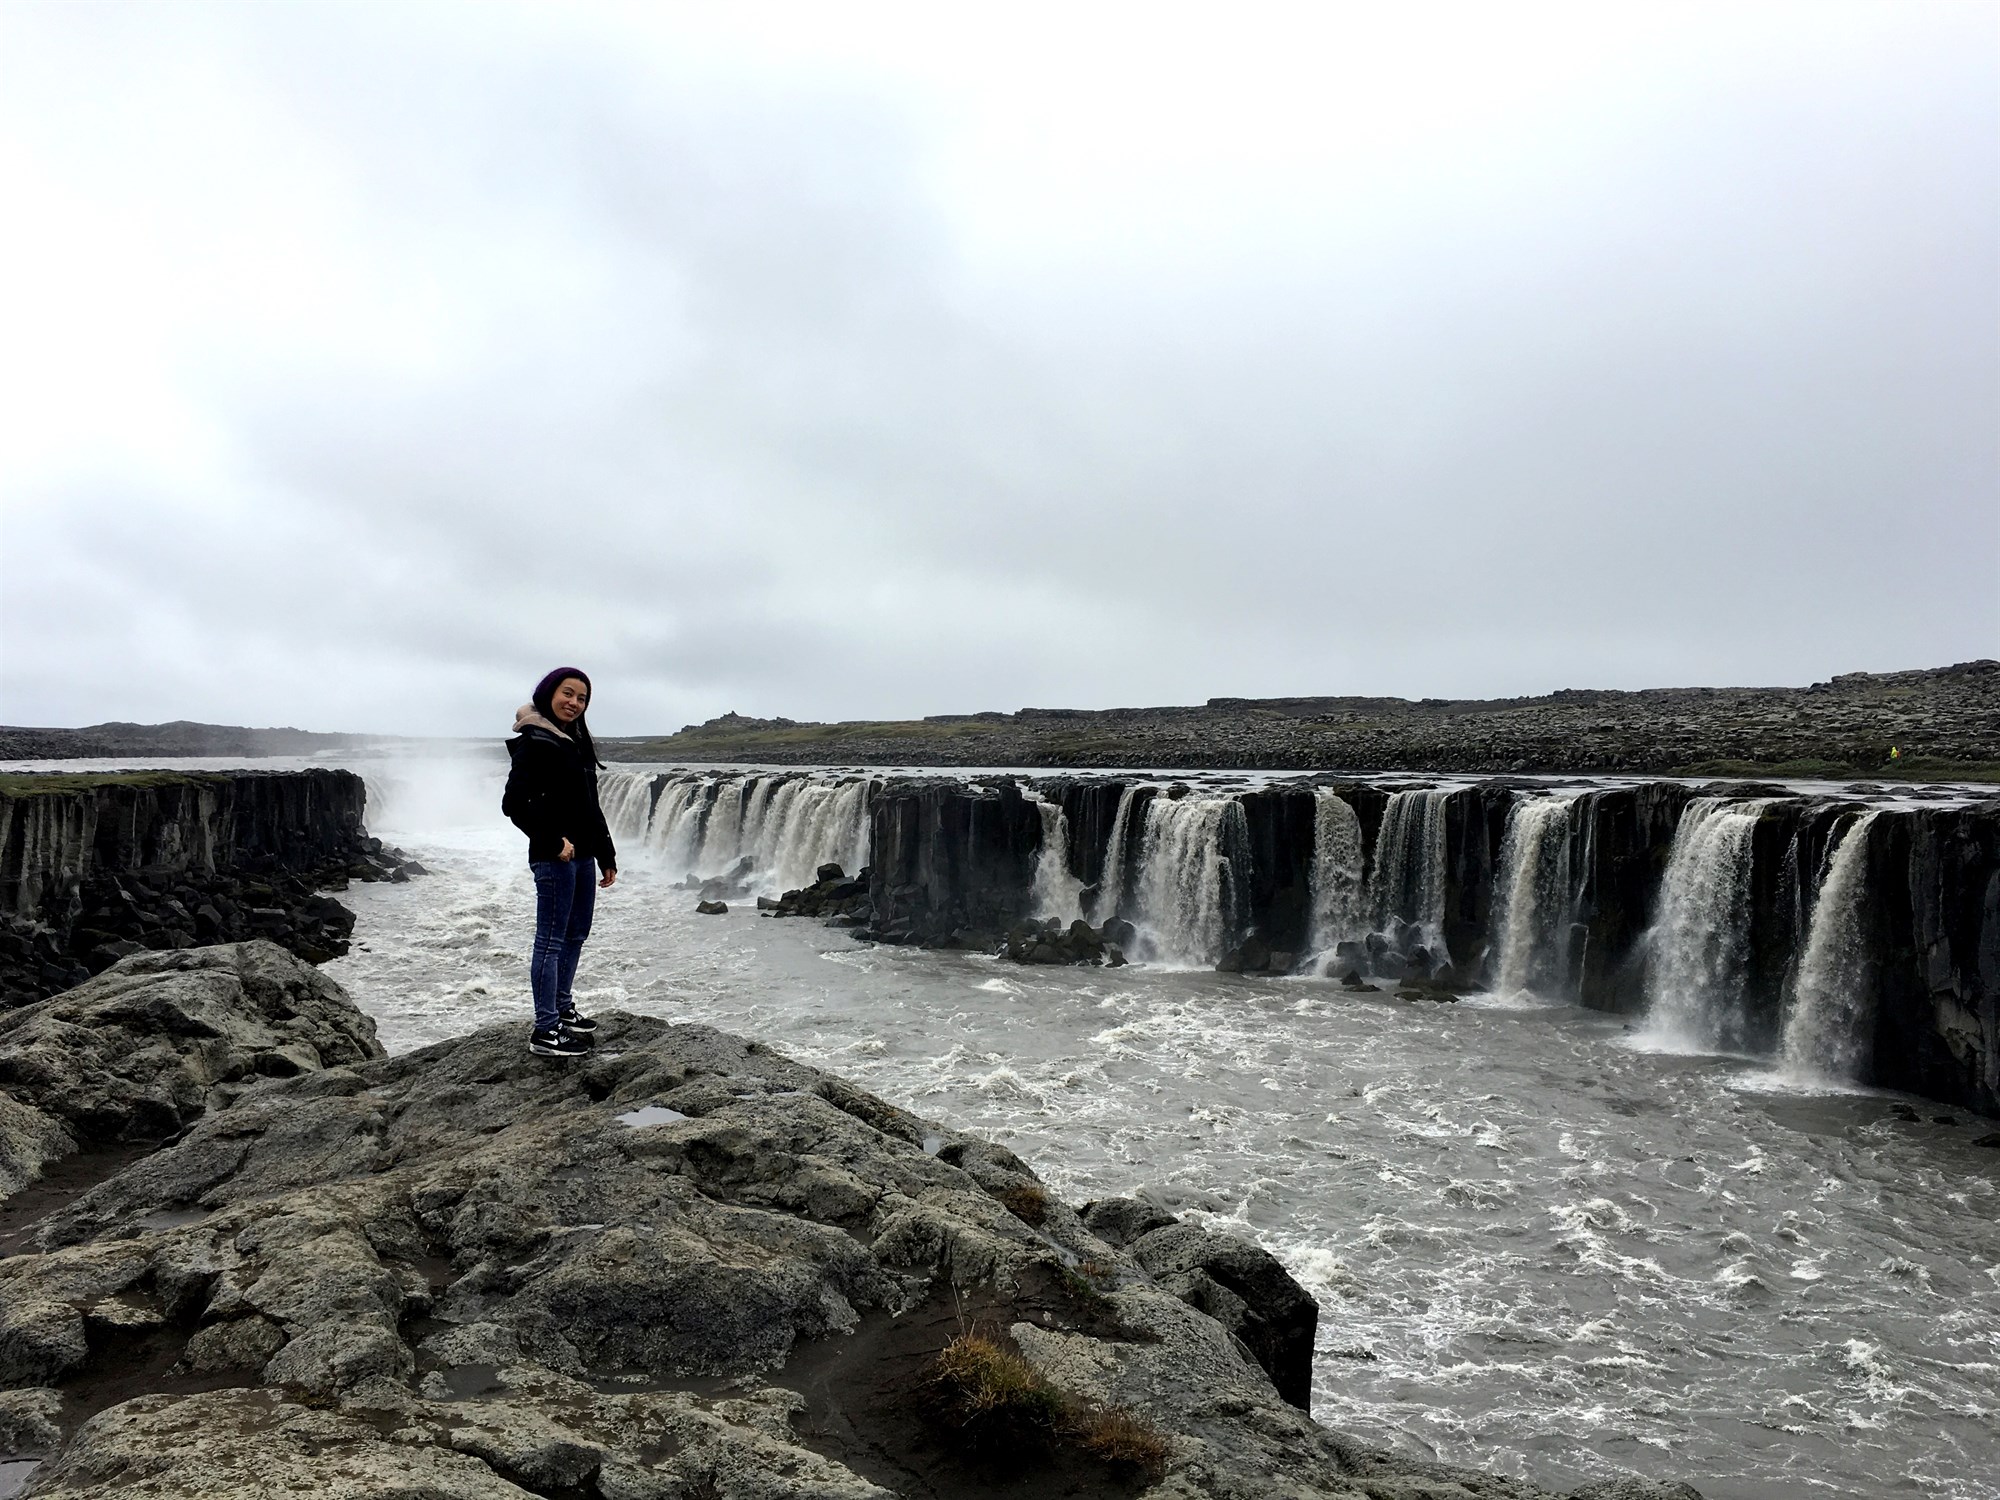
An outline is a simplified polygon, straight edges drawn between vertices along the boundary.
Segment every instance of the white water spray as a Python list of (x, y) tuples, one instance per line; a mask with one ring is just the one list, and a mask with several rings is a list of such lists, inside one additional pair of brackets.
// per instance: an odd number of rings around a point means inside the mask
[(1510, 811), (1500, 851), (1501, 888), (1495, 906), (1498, 953), (1495, 991), (1503, 996), (1531, 993), (1550, 999), (1559, 996), (1567, 982), (1569, 919), (1569, 855), (1571, 798), (1543, 797), (1515, 802)]
[(1416, 924), (1435, 952), (1443, 953), (1442, 933), (1446, 898), (1447, 843), (1447, 807), (1454, 788), (1398, 791), (1389, 798), (1378, 839), (1376, 867), (1370, 893), (1377, 924), (1386, 929), (1396, 917)]
[(1099, 886), (1099, 893), (1093, 909), (1096, 920), (1101, 924), (1118, 916), (1123, 897), (1125, 853), (1131, 811), (1137, 787), (1128, 784), (1123, 790), (1115, 812)]
[(1026, 794), (1035, 802), (1041, 820), (1042, 842), (1035, 864), (1031, 894), (1031, 910), (1037, 918), (1056, 918), (1066, 925), (1081, 918), (1081, 881), (1069, 869), (1068, 846), (1068, 820), (1061, 806), (1031, 791)]
[(1137, 910), (1134, 920), (1150, 958), (1173, 965), (1210, 967), (1222, 956), (1240, 921), (1241, 896), (1233, 858), (1247, 843), (1247, 821), (1241, 803), (1233, 798), (1157, 797), (1147, 803), (1137, 882)]
[(1358, 937), (1365, 921), (1363, 889), (1363, 851), (1360, 824), (1350, 804), (1334, 790), (1323, 788), (1315, 790), (1315, 856), (1309, 877), (1312, 908), (1310, 942), (1314, 952), (1329, 952), (1340, 941)]
[(1880, 811), (1865, 812), (1849, 825), (1832, 855), (1815, 903), (1780, 1046), (1781, 1066), (1786, 1073), (1805, 1080), (1859, 1081), (1864, 1075), (1872, 1053), (1871, 1029), (1876, 1006), (1867, 971), (1869, 956), (1863, 920), (1869, 831)]
[(1688, 803), (1677, 825), (1662, 886), (1659, 913), (1648, 935), (1648, 1028), (1656, 1041), (1683, 1051), (1716, 1051), (1740, 1042), (1749, 954), (1747, 928), (1752, 839), (1768, 800), (1734, 803), (1704, 797)]

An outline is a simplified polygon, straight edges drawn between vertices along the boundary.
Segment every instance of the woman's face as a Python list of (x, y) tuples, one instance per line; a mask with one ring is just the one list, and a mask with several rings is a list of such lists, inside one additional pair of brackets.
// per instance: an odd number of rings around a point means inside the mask
[(571, 677), (562, 680), (556, 687), (552, 696), (552, 707), (555, 718), (563, 724), (572, 723), (583, 714), (587, 706), (589, 694), (588, 689), (581, 680)]

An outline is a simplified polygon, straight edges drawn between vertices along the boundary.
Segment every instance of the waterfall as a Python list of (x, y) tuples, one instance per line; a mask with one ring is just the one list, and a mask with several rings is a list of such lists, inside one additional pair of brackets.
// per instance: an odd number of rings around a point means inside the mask
[(1365, 920), (1362, 901), (1363, 852), (1360, 825), (1351, 805), (1333, 790), (1322, 788), (1315, 790), (1315, 828), (1314, 857), (1309, 878), (1312, 907), (1310, 943), (1315, 952), (1328, 952), (1340, 941), (1356, 937)]
[(1555, 999), (1567, 984), (1570, 887), (1569, 851), (1573, 797), (1544, 797), (1514, 802), (1509, 814), (1499, 855), (1501, 885), (1495, 905), (1498, 963), (1494, 989), (1502, 995), (1529, 993)]
[(707, 787), (697, 778), (689, 776), (671, 782), (659, 794), (647, 830), (646, 847), (655, 853), (664, 869), (684, 871), (691, 859), (700, 810), (706, 800), (698, 800)]
[(1732, 804), (1718, 799), (1698, 798), (1688, 803), (1677, 824), (1662, 885), (1659, 912), (1646, 940), (1649, 959), (1647, 978), (1649, 1029), (1657, 1040), (1684, 1050), (1715, 1051), (1740, 1045), (1749, 954), (1746, 921), (1753, 835), (1769, 799)]
[(1242, 895), (1235, 865), (1237, 854), (1247, 846), (1248, 826), (1242, 805), (1233, 798), (1160, 797), (1151, 798), (1146, 808), (1137, 881), (1137, 924), (1147, 945), (1147, 956), (1170, 964), (1208, 967), (1217, 962), (1237, 935), (1242, 916)]
[(599, 784), (600, 806), (615, 841), (643, 842), (650, 813), (654, 773), (607, 771), (601, 775)]
[(1118, 916), (1123, 894), (1125, 852), (1131, 810), (1137, 788), (1129, 783), (1123, 789), (1116, 809), (1107, 847), (1097, 897), (1092, 911), (1101, 924)]
[(692, 873), (708, 877), (727, 873), (738, 861), (743, 818), (744, 782), (740, 779), (731, 779), (721, 784), (711, 805)]
[(1803, 1078), (1860, 1081), (1870, 1062), (1874, 1000), (1868, 971), (1870, 955), (1863, 922), (1869, 830), (1880, 810), (1865, 812), (1851, 823), (1832, 854), (1813, 907), (1805, 950), (1799, 967), (1779, 1049), (1785, 1072)]
[(1081, 918), (1081, 881), (1069, 869), (1068, 844), (1068, 820), (1061, 806), (1031, 791), (1027, 794), (1036, 804), (1042, 826), (1042, 844), (1036, 859), (1031, 894), (1031, 910), (1037, 918), (1054, 917), (1067, 924)]
[(1447, 857), (1447, 805), (1455, 789), (1435, 788), (1395, 792), (1388, 800), (1378, 841), (1375, 876), (1370, 894), (1377, 924), (1386, 930), (1397, 917), (1415, 924), (1436, 953), (1443, 954), (1442, 928), (1445, 913)]

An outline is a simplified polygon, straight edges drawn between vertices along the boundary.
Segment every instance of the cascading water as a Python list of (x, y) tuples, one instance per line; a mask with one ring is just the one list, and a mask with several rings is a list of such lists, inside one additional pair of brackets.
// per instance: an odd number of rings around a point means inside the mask
[(1122, 791), (1114, 816), (1093, 913), (1099, 923), (1118, 917), (1124, 896), (1125, 853), (1131, 812), (1137, 788), (1128, 784)]
[(1805, 1080), (1860, 1081), (1871, 1058), (1874, 1003), (1868, 970), (1870, 955), (1863, 921), (1869, 832), (1880, 812), (1871, 810), (1856, 818), (1843, 834), (1830, 859), (1813, 908), (1806, 946), (1800, 963), (1780, 1046), (1781, 1069)]
[(1386, 930), (1396, 918), (1415, 924), (1436, 953), (1444, 953), (1442, 934), (1446, 898), (1447, 810), (1453, 788), (1396, 791), (1388, 801), (1378, 839), (1376, 869), (1369, 893), (1377, 924)]
[(1659, 913), (1647, 937), (1648, 1030), (1657, 1043), (1685, 1051), (1733, 1050), (1743, 1044), (1745, 992), (1749, 958), (1746, 919), (1753, 835), (1769, 799), (1737, 803), (1700, 797), (1688, 803), (1676, 827), (1661, 890)]
[(1501, 995), (1533, 994), (1545, 998), (1559, 998), (1567, 985), (1570, 889), (1570, 846), (1572, 797), (1542, 797), (1516, 802), (1510, 809), (1499, 857), (1501, 886), (1496, 903), (1497, 969), (1493, 988)]
[(1175, 965), (1210, 967), (1223, 955), (1241, 925), (1241, 889), (1235, 861), (1247, 844), (1247, 821), (1241, 803), (1233, 798), (1159, 797), (1147, 803), (1137, 880), (1136, 924), (1148, 959)]
[(1314, 857), (1309, 879), (1312, 903), (1311, 946), (1316, 953), (1330, 951), (1338, 942), (1358, 936), (1365, 922), (1363, 891), (1363, 849), (1360, 825), (1352, 806), (1335, 791), (1321, 787), (1315, 791), (1315, 834)]
[(1041, 819), (1042, 844), (1036, 860), (1031, 893), (1031, 910), (1037, 918), (1055, 918), (1066, 924), (1081, 918), (1081, 881), (1069, 869), (1067, 818), (1061, 806), (1030, 792)]
[(599, 789), (615, 837), (650, 851), (663, 871), (709, 878), (733, 871), (746, 857), (753, 862), (748, 884), (771, 894), (810, 885), (819, 866), (833, 861), (855, 875), (868, 861), (869, 783), (858, 780), (829, 781), (806, 775), (729, 775), (717, 778), (681, 773), (668, 780), (647, 812), (656, 773), (610, 773)]

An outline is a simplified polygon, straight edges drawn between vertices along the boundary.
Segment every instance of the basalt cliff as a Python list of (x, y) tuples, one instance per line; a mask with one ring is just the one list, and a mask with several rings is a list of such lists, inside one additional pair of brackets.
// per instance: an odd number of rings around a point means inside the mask
[(419, 868), (365, 832), (365, 783), (350, 771), (315, 769), (302, 771), (146, 772), (78, 775), (23, 773), (0, 776), (0, 1008), (34, 1000), (81, 982), (129, 953), (259, 937), (275, 940), (310, 961), (345, 953), (353, 916), (324, 890), (343, 888), (349, 881), (405, 878)]
[[(909, 1114), (836, 1078), (709, 1028), (608, 1015), (594, 1056), (572, 1062), (532, 1058), (511, 1026), (384, 1058), (368, 1021), (332, 983), (269, 943), (132, 955), (77, 989), (0, 1017), (0, 1479), (38, 1497), (420, 1496), (443, 1500), (827, 1500), (831, 1497), (1078, 1496), (1546, 1500), (1539, 1487), (1374, 1450), (1316, 1425), (1302, 1409), (1317, 1310), (1269, 1255), (1127, 1199), (1065, 1206), (1008, 1150)], [(1603, 1500), (1695, 1500), (1686, 1485), (1611, 1474), (1575, 1494)]]

